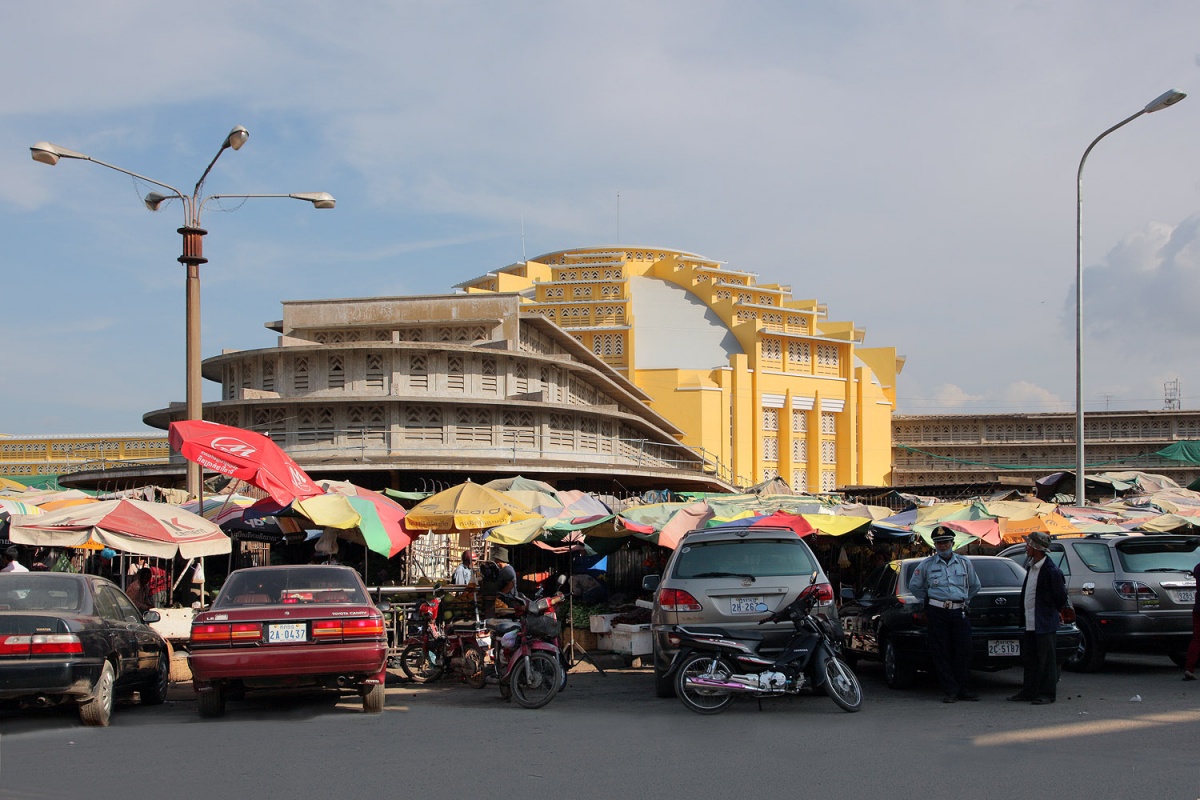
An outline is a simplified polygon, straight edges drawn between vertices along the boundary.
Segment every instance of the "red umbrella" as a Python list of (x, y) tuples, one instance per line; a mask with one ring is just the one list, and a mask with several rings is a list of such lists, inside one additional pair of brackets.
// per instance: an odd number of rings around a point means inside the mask
[(324, 494), (323, 490), (277, 445), (266, 436), (255, 432), (202, 420), (191, 420), (170, 423), (169, 442), (172, 448), (188, 460), (198, 464), (203, 468), (245, 481), (267, 492), (271, 498), (282, 505), (288, 505), (295, 500)]

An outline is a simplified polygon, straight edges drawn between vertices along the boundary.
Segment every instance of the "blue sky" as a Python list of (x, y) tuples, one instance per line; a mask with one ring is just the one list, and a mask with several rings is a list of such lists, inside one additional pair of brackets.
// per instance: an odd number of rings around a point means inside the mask
[(206, 195), (329, 191), (339, 202), (332, 212), (276, 198), (212, 204), (204, 209), (203, 354), (271, 346), (282, 300), (440, 293), (486, 271), (560, 248), (614, 243), (679, 248), (716, 258), (827, 304), (831, 320), (851, 320), (867, 331), (866, 346), (894, 345), (908, 360), (898, 386), (900, 413), (1074, 410), (1075, 169), (1091, 140), (1171, 87), (1194, 95), (1173, 108), (1140, 118), (1097, 145), (1084, 171), (1085, 408), (1161, 409), (1164, 382), (1179, 379), (1184, 408), (1199, 408), (1200, 266), (1200, 5), (1193, 2), (707, 2), (207, 2), (189, 7), (140, 0), (62, 1), (49, 10), (29, 3), (0, 4), (0, 74), (6, 75), (0, 130), (0, 241), (4, 242), (0, 433), (94, 433), (144, 430), (141, 413), (184, 399), (184, 271), (179, 264), (181, 207), (150, 213), (139, 200), (152, 186), (86, 162), (34, 163), (28, 146), (44, 139), (189, 191), (234, 124), (251, 131), (245, 147), (222, 155), (206, 184)]

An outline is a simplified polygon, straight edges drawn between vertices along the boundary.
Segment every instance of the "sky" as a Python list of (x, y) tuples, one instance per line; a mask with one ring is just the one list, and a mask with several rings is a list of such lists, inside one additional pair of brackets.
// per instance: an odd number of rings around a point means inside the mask
[[(1193, 94), (1173, 107), (1137, 118), (1096, 144), (1083, 168), (1084, 406), (1087, 410), (1162, 409), (1167, 384), (1177, 380), (1183, 409), (1200, 409), (1200, 313), (1200, 5), (1191, 0), (872, 1), (407, 2), (209, 1), (185, 6), (151, 0), (58, 0), (51, 9), (34, 3), (0, 3), (0, 235), (2, 267), (0, 434), (145, 432), (141, 414), (184, 399), (185, 271), (179, 263), (181, 203), (151, 213), (140, 200), (154, 185), (87, 161), (33, 162), (28, 147), (43, 139), (190, 193), (235, 124), (251, 133), (242, 149), (222, 152), (200, 195), (327, 192), (338, 199), (333, 211), (288, 199), (212, 200), (203, 206), (202, 355), (274, 346), (281, 301), (445, 293), (464, 280), (557, 249), (612, 244), (680, 249), (725, 262), (827, 305), (829, 318), (866, 329), (865, 346), (892, 346), (907, 360), (897, 384), (897, 414), (1075, 412), (1076, 173), (1088, 144), (1170, 88)], [(219, 400), (219, 386), (206, 381), (205, 400)]]

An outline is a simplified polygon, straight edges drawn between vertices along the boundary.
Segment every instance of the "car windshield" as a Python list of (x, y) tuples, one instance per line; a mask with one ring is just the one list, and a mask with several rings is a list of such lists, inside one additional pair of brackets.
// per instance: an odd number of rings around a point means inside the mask
[(353, 574), (347, 570), (316, 567), (297, 567), (284, 569), (275, 568), (238, 570), (231, 574), (212, 608), (222, 608), (279, 603), (292, 604), (366, 604), (370, 602)]
[(1116, 548), (1121, 565), (1126, 572), (1139, 572), (1174, 571), (1190, 573), (1200, 559), (1200, 538), (1192, 538), (1180, 540), (1155, 540), (1149, 537), (1121, 542)]
[(40, 574), (17, 573), (0, 576), (0, 610), (35, 611), (54, 611), (77, 612), (82, 610), (82, 584), (78, 579)]
[(726, 575), (747, 575), (755, 578), (781, 576), (808, 575), (819, 568), (809, 550), (798, 538), (793, 540), (741, 540), (685, 544), (681, 548), (675, 565), (673, 577), (681, 579)]
[[(981, 588), (994, 587), (1020, 587), (1024, 580), (1024, 570), (1007, 557), (1001, 559), (972, 559), (971, 562), (980, 580)], [(904, 583), (906, 587), (909, 583), (914, 570), (921, 561), (917, 560), (904, 564)]]

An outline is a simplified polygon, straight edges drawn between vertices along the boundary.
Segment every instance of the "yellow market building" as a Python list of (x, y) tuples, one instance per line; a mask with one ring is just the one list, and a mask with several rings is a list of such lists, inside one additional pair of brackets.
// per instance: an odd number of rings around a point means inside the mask
[(816, 300), (793, 300), (789, 286), (757, 283), (754, 273), (730, 269), (718, 261), (684, 251), (649, 247), (602, 246), (557, 251), (505, 267), (456, 286), (468, 292), (518, 293), (534, 311), (564, 328), (572, 337), (650, 396), (652, 408), (684, 431), (683, 442), (719, 463), (727, 481), (743, 487), (780, 476), (796, 491), (827, 492), (841, 487), (891, 484), (891, 419), (895, 404), (896, 379), (905, 362), (892, 347), (862, 348), (864, 331), (852, 323), (827, 320), (827, 308)]

